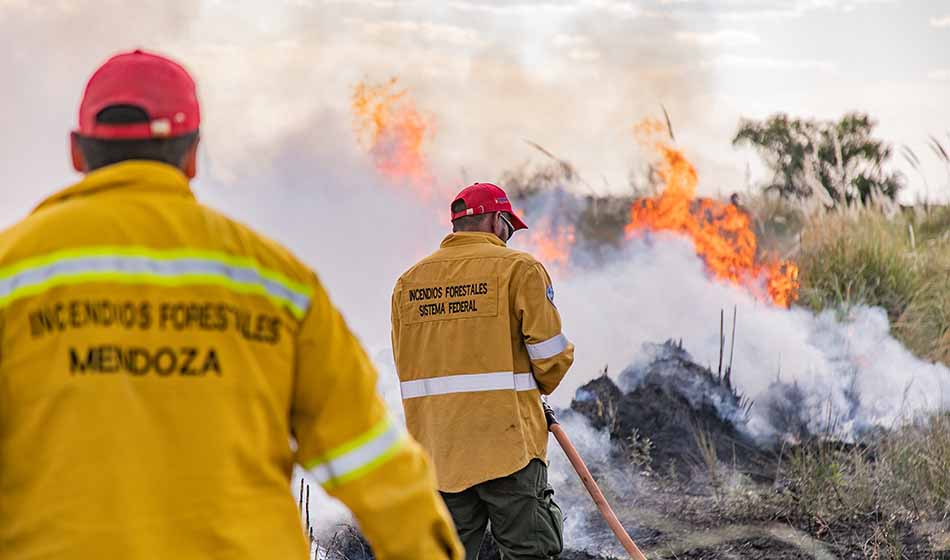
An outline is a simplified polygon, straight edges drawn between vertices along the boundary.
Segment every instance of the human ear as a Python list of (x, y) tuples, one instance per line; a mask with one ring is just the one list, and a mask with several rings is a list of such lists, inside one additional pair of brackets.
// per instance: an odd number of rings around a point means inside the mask
[(79, 134), (76, 132), (70, 132), (70, 152), (73, 168), (78, 172), (83, 173), (87, 173), (86, 163), (79, 145)]
[(192, 145), (187, 152), (182, 163), (182, 170), (189, 179), (193, 179), (196, 175), (197, 169), (197, 161), (198, 157), (197, 152), (200, 138), (196, 137), (196, 138)]

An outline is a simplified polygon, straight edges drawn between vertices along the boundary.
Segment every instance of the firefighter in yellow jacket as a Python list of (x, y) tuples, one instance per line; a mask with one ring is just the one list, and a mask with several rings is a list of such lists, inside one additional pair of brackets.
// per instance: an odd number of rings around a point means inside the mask
[(289, 478), (296, 461), (353, 512), (380, 559), (459, 559), (463, 555), (423, 451), (391, 421), (376, 391), (376, 372), (313, 273), (282, 247), (197, 202), (187, 180), (194, 176), (199, 114), (194, 84), (182, 67), (164, 57), (137, 51), (110, 58), (90, 79), (81, 103), (78, 130), (72, 134), (73, 161), (86, 178), (43, 202), (30, 216), (0, 235), (0, 559), (165, 559), (302, 560), (309, 556)]
[(547, 481), (546, 456), (548, 429), (539, 397), (555, 390), (573, 361), (573, 346), (562, 333), (551, 280), (542, 265), (530, 255), (507, 248), (506, 243), (514, 232), (527, 227), (513, 212), (505, 192), (493, 184), (477, 183), (464, 189), (451, 205), (454, 232), (444, 239), (440, 249), (411, 268), (397, 281), (392, 299), (392, 331), (394, 352), (409, 431), (433, 457), (439, 486), (470, 559), (475, 560), (488, 522), (505, 560), (555, 559), (562, 549), (562, 518)]

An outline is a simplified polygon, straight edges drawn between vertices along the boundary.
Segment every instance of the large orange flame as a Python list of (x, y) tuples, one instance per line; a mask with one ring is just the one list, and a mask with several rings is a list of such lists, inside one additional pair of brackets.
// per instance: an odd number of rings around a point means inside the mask
[(351, 104), (356, 128), (360, 141), (370, 154), (379, 173), (396, 183), (407, 183), (419, 194), (427, 198), (432, 195), (434, 180), (424, 153), (424, 145), (432, 135), (433, 127), (432, 119), (418, 111), (413, 100), (404, 89), (399, 89), (396, 77), (387, 82), (377, 85), (358, 84), (354, 91)]
[(658, 121), (648, 120), (636, 125), (635, 131), (642, 142), (651, 142), (661, 158), (657, 171), (666, 188), (658, 196), (639, 199), (631, 207), (631, 218), (626, 230), (627, 238), (644, 231), (672, 231), (687, 235), (692, 239), (696, 251), (714, 276), (749, 289), (759, 296), (766, 297), (775, 304), (786, 308), (798, 298), (798, 268), (793, 262), (773, 260), (760, 261), (757, 254), (757, 242), (748, 213), (737, 205), (695, 196), (698, 179), (696, 169), (681, 152), (657, 137), (666, 129)]

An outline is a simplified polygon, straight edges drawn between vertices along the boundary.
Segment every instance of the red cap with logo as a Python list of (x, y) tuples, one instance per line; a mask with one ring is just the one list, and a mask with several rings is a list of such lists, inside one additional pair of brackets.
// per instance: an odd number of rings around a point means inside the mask
[[(516, 231), (528, 227), (513, 211), (509, 200), (504, 190), (492, 183), (474, 183), (461, 191), (454, 200), (451, 206), (453, 210), (451, 220), (466, 216), (477, 215), (494, 212), (506, 212), (510, 217)], [(464, 202), (464, 209), (453, 211), (460, 208), (459, 201)]]
[[(200, 116), (195, 84), (188, 72), (179, 64), (167, 58), (139, 50), (113, 56), (95, 72), (87, 84), (79, 110), (79, 125), (78, 132), (81, 136), (101, 139), (126, 140), (175, 137), (198, 131)], [(135, 106), (145, 111), (149, 118), (148, 122), (121, 124), (106, 124), (97, 122), (97, 116), (105, 108), (117, 105)]]

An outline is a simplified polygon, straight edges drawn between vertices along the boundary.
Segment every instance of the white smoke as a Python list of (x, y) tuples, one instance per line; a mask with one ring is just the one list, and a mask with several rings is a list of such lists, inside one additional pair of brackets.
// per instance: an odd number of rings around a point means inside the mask
[[(564, 513), (564, 537), (567, 547), (576, 550), (595, 550), (605, 553), (604, 544), (614, 540), (606, 524), (594, 521), (599, 513), (570, 463), (552, 435), (549, 444), (549, 482), (555, 490), (554, 499)], [(634, 495), (637, 478), (633, 472), (623, 473), (611, 466), (611, 453), (612, 445), (607, 430), (594, 430), (587, 419), (578, 414), (568, 414), (558, 419), (562, 426), (588, 467), (602, 485), (608, 472), (615, 476), (625, 476), (625, 484), (617, 485), (628, 490), (630, 498)]]
[[(35, 2), (0, 0), (0, 72), (7, 85), (0, 96), (2, 221), (10, 225), (46, 194), (77, 178), (68, 169), (66, 143), (84, 82), (99, 63), (114, 52), (142, 45), (179, 57), (197, 76), (205, 117), (200, 175), (194, 186), (201, 199), (283, 242), (315, 268), (380, 369), (380, 387), (397, 416), (401, 410), (389, 348), (389, 296), (397, 275), (436, 246), (445, 229), (440, 218), (446, 201), (423, 202), (403, 189), (384, 183), (354, 141), (347, 107), (352, 86), (364, 76), (375, 82), (400, 73), (423, 107), (441, 110), (434, 163), (452, 191), (458, 186), (455, 176), (490, 180), (533, 152), (520, 142), (526, 136), (575, 161), (582, 159), (581, 174), (600, 186), (601, 168), (622, 169), (602, 175), (623, 176), (630, 156), (629, 125), (665, 100), (681, 124), (680, 139), (713, 136), (703, 125), (705, 72), (689, 65), (697, 51), (660, 41), (677, 29), (676, 19), (650, 19), (648, 33), (639, 36), (620, 2), (584, 2), (579, 9), (532, 10), (530, 1), (520, 4), (533, 18), (511, 18), (503, 5), (452, 2), (451, 24), (412, 27), (395, 2), (376, 2), (389, 12), (380, 24), (367, 1), (354, 8), (337, 3), (275, 2), (264, 10), (250, 2), (116, 1)], [(638, 360), (641, 344), (677, 337), (702, 364), (719, 360), (719, 309), (739, 308), (733, 377), (739, 389), (753, 399), (766, 398), (773, 381), (797, 382), (811, 394), (810, 414), (819, 423), (826, 403), (847, 409), (852, 388), (861, 398), (845, 429), (858, 430), (869, 425), (889, 425), (909, 412), (944, 405), (947, 369), (918, 361), (890, 336), (882, 310), (857, 308), (841, 319), (832, 312), (817, 316), (800, 309), (780, 310), (758, 302), (740, 289), (709, 280), (687, 240), (659, 237), (653, 243), (633, 242), (615, 262), (603, 267), (567, 271), (557, 284), (557, 300), (568, 334), (577, 345), (577, 364), (553, 397), (555, 404), (567, 405), (575, 389), (609, 365), (613, 373)], [(573, 420), (566, 425), (591, 463), (605, 462), (606, 437)], [(344, 511), (313, 487), (311, 513), (320, 530), (332, 529)], [(565, 495), (577, 493), (576, 478), (552, 445), (552, 481)], [(756, 412), (750, 429), (764, 436), (772, 430), (767, 418)], [(484, 19), (497, 33), (472, 33), (461, 24)], [(581, 539), (582, 526), (568, 513), (568, 538)], [(606, 25), (593, 14), (600, 9), (611, 13)]]
[[(720, 350), (720, 311), (726, 309), (727, 363), (732, 310), (738, 310), (732, 380), (738, 391), (755, 402), (746, 429), (765, 444), (773, 442), (786, 426), (776, 426), (767, 406), (770, 401), (785, 399), (792, 384), (799, 389), (804, 401), (791, 403), (804, 408), (792, 411), (811, 433), (852, 440), (871, 427), (890, 428), (917, 415), (950, 405), (950, 372), (945, 366), (918, 360), (891, 335), (885, 311), (879, 308), (856, 307), (846, 311), (830, 310), (817, 315), (801, 308), (780, 309), (759, 301), (743, 289), (711, 279), (688, 239), (664, 234), (631, 241), (612, 263), (602, 267), (568, 271), (559, 283), (557, 301), (567, 333), (577, 347), (574, 367), (551, 398), (554, 405), (567, 406), (579, 387), (608, 368), (614, 379), (626, 367), (646, 364), (656, 356), (648, 343), (680, 338), (697, 363), (716, 369)], [(552, 437), (549, 451), (551, 480), (557, 492), (555, 496), (565, 513), (565, 537), (572, 548), (602, 554), (623, 554)], [(610, 442), (606, 429), (594, 430), (586, 419), (574, 413), (562, 424), (604, 488), (621, 492), (619, 504), (636, 511), (636, 502), (649, 494), (634, 466), (619, 469), (609, 456)], [(636, 517), (626, 519), (627, 530), (636, 529)]]
[[(572, 272), (559, 286), (559, 303), (567, 330), (577, 346), (575, 368), (555, 394), (555, 403), (567, 405), (575, 389), (607, 366), (614, 374), (644, 358), (642, 343), (679, 339), (698, 363), (716, 368), (719, 360), (720, 312), (726, 310), (726, 338), (730, 338), (732, 310), (738, 310), (732, 381), (740, 392), (760, 405), (753, 406), (749, 429), (755, 435), (766, 439), (775, 434), (765, 406), (778, 382), (798, 385), (805, 395), (808, 409), (802, 413), (813, 433), (827, 433), (829, 412), (835, 421), (836, 437), (854, 438), (870, 426), (891, 427), (915, 413), (942, 407), (950, 403), (950, 371), (945, 367), (917, 359), (891, 335), (885, 312), (880, 308), (856, 307), (845, 312), (832, 310), (816, 315), (802, 308), (780, 309), (757, 300), (744, 289), (710, 279), (689, 240), (676, 236), (659, 235), (650, 241), (632, 240), (617, 261), (601, 269)], [(725, 361), (729, 359), (730, 345), (727, 341)]]

